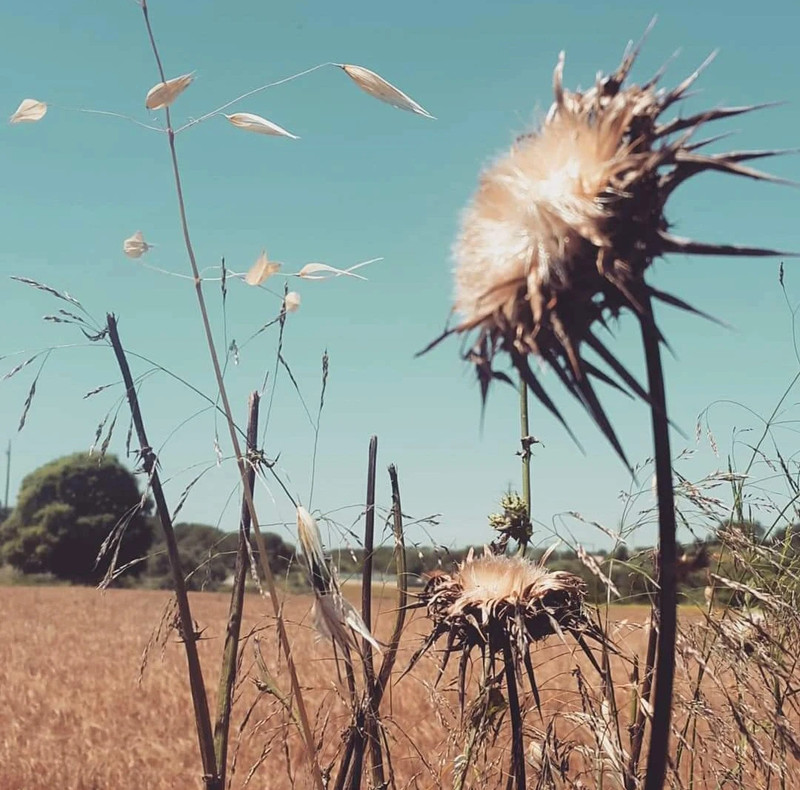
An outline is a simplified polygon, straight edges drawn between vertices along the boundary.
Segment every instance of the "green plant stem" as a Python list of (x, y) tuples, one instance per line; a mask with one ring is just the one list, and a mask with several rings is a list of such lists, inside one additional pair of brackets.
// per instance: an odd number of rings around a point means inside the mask
[[(529, 428), (528, 386), (521, 376), (519, 383), (520, 411), (520, 430), (522, 473), (522, 489), (526, 510), (526, 518), (530, 523), (532, 513), (531, 490), (531, 472), (530, 468), (531, 450), (531, 442)], [(524, 555), (526, 549), (527, 541), (519, 543), (519, 554)]]
[[(273, 608), (280, 644), (285, 656), (291, 684), (297, 707), (314, 782), (318, 790), (324, 790), (324, 784), (315, 743), (295, 666), (273, 575), (268, 560), (268, 554), (259, 523), (248, 478), (248, 466), (243, 456), (218, 357), (202, 289), (202, 282), (190, 235), (175, 144), (175, 133), (172, 126), (169, 108), (165, 108), (168, 141), (181, 223), (185, 245), (194, 281), (196, 295), (206, 339), (238, 467), (244, 495), (251, 518), (252, 527), (259, 553), (259, 561)], [(140, 0), (146, 26), (161, 80), (167, 82), (155, 41), (149, 18), (147, 0)]]
[(653, 716), (644, 790), (662, 790), (665, 781), (671, 721), (677, 627), (677, 588), (676, 565), (677, 561), (676, 528), (671, 455), (664, 380), (661, 362), (659, 334), (655, 323), (649, 298), (640, 321), (647, 368), (654, 450), (659, 521), (659, 566), (658, 623), (659, 633), (657, 642)]
[[(215, 752), (221, 786), (225, 786), (229, 729), (233, 700), (233, 692), (237, 669), (238, 647), (243, 610), (245, 586), (249, 565), (248, 545), (251, 522), (246, 500), (243, 498), (241, 507), (240, 528), (233, 587), (231, 597), (217, 698), (217, 717), (214, 732)], [(252, 392), (249, 399), (249, 413), (247, 427), (247, 446), (248, 452), (256, 450), (258, 433), (259, 399), (259, 392)], [(252, 490), (255, 480), (255, 466), (251, 465), (249, 472), (249, 484)]]
[(139, 443), (142, 463), (147, 475), (164, 535), (178, 609), (181, 635), (187, 659), (189, 681), (206, 788), (210, 790), (223, 790), (215, 753), (208, 702), (196, 642), (193, 622), (178, 549), (170, 514), (157, 469), (157, 458), (148, 440), (133, 379), (119, 335), (115, 315), (108, 314), (106, 323), (109, 338), (121, 372), (134, 425)]

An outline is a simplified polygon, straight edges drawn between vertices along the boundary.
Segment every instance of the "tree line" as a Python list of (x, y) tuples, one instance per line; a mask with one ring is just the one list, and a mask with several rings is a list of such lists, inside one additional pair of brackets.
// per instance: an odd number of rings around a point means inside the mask
[[(23, 479), (14, 509), (0, 513), (0, 560), (25, 575), (82, 584), (96, 584), (105, 577), (111, 562), (126, 571), (113, 581), (117, 586), (171, 587), (171, 575), (161, 531), (150, 500), (141, 494), (137, 479), (116, 457), (76, 453), (47, 463)], [(586, 582), (589, 600), (603, 601), (612, 590), (612, 601), (645, 602), (653, 591), (654, 551), (649, 548), (631, 551), (624, 544), (612, 552), (600, 551), (587, 560), (569, 548), (549, 554), (547, 567), (579, 574)], [(178, 523), (174, 528), (189, 589), (220, 589), (233, 573), (239, 534), (201, 523)], [(726, 560), (723, 542), (713, 535), (705, 544), (685, 548), (679, 575), (684, 599), (701, 599), (712, 563), (724, 574)], [(435, 570), (447, 571), (466, 558), (469, 546), (455, 550), (433, 546), (410, 546), (405, 549), (409, 585), (424, 584), (428, 573)], [(303, 587), (305, 576), (293, 546), (274, 533), (264, 534), (273, 573), (295, 589)], [(332, 562), (343, 578), (360, 577), (365, 552), (359, 547), (331, 551)], [(394, 574), (394, 545), (383, 545), (373, 551), (373, 569), (378, 578)], [(800, 553), (800, 526), (770, 537), (771, 541), (783, 541), (791, 553)], [(749, 523), (735, 526), (750, 533), (756, 541), (765, 538), (759, 525)], [(545, 549), (533, 549), (532, 559), (540, 560)]]

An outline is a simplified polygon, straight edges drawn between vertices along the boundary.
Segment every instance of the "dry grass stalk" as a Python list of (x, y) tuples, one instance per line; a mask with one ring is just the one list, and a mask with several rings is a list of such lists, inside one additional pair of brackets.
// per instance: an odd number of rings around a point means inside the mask
[[(309, 758), (310, 770), (317, 790), (325, 790), (312, 732), (283, 619), (274, 578), (268, 560), (268, 552), (260, 528), (259, 521), (253, 499), (253, 490), (249, 483), (249, 472), (245, 457), (242, 452), (215, 344), (202, 287), (202, 282), (189, 229), (173, 128), (169, 106), (164, 106), (168, 142), (184, 240), (195, 287), (195, 291), (205, 336), (232, 445), (237, 462), (243, 492), (250, 515), (252, 528), (259, 553), (259, 560), (272, 604), (281, 646), (286, 660), (293, 692), (297, 705)], [(140, 0), (144, 21), (161, 81), (167, 83), (163, 66), (150, 21), (147, 0)]]
[[(250, 566), (249, 542), (250, 538), (250, 512), (243, 497), (241, 509), (239, 539), (229, 613), (222, 658), (217, 696), (217, 716), (214, 731), (215, 753), (222, 787), (224, 787), (228, 760), (228, 742), (234, 690), (238, 666), (240, 658), (239, 641), (244, 603), (245, 584)], [(246, 436), (248, 454), (254, 453), (257, 448), (259, 407), (260, 399), (258, 392), (252, 392), (249, 399), (249, 411)], [(255, 481), (255, 466), (251, 463), (249, 482), (252, 490)]]
[(169, 509), (165, 498), (157, 468), (157, 459), (148, 440), (139, 405), (135, 386), (118, 332), (116, 318), (108, 313), (106, 327), (123, 379), (135, 429), (139, 440), (141, 461), (148, 476), (149, 486), (152, 491), (165, 539), (179, 616), (179, 629), (185, 648), (194, 714), (204, 773), (203, 779), (208, 790), (222, 790), (223, 786), (217, 763), (206, 691), (196, 645), (196, 636), (175, 536)]
[[(333, 787), (337, 790), (347, 787), (356, 788), (360, 786), (365, 742), (369, 742), (370, 748), (373, 786), (385, 787), (387, 770), (390, 780), (394, 781), (391, 755), (380, 714), (380, 708), (385, 692), (389, 686), (405, 624), (408, 596), (402, 509), (397, 471), (393, 464), (389, 466), (389, 473), (392, 490), (392, 517), (395, 542), (395, 567), (397, 578), (397, 601), (395, 621), (377, 677), (371, 661), (371, 642), (365, 638), (363, 645), (364, 690), (361, 700), (353, 706), (353, 721), (348, 730), (338, 771)], [(371, 551), (371, 531), (375, 526), (370, 523), (374, 518), (374, 480), (378, 437), (371, 437), (368, 472), (365, 550)], [(372, 595), (372, 561), (367, 552), (362, 580), (362, 607), (366, 623), (370, 622)], [(355, 701), (354, 685), (350, 684), (351, 700)]]

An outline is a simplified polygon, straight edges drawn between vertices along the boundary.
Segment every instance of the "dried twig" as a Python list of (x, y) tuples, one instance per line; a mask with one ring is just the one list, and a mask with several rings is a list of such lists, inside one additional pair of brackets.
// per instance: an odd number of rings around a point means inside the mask
[(133, 379), (118, 332), (116, 317), (112, 314), (107, 314), (108, 336), (121, 371), (136, 433), (139, 441), (142, 464), (147, 474), (164, 535), (178, 608), (181, 635), (187, 658), (189, 680), (194, 709), (195, 720), (204, 773), (204, 780), (207, 790), (222, 790), (221, 778), (218, 770), (205, 687), (197, 649), (193, 622), (176, 540), (168, 507), (161, 484), (157, 468), (157, 459), (148, 440)]

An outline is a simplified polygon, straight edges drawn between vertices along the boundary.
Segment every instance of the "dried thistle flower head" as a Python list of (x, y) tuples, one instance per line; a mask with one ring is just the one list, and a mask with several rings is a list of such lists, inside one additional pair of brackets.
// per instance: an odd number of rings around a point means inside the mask
[[(560, 414), (532, 371), (527, 357), (531, 353), (555, 369), (559, 378), (587, 409), (621, 454), (621, 450), (592, 386), (592, 379), (622, 385), (647, 400), (647, 393), (593, 333), (593, 326), (627, 308), (643, 320), (652, 321), (651, 298), (690, 310), (687, 304), (646, 284), (644, 274), (656, 257), (672, 252), (718, 255), (778, 255), (776, 250), (707, 244), (670, 235), (665, 208), (672, 191), (693, 175), (710, 170), (765, 180), (780, 181), (745, 165), (745, 161), (779, 153), (775, 151), (745, 151), (706, 155), (700, 149), (714, 140), (689, 141), (708, 122), (750, 111), (758, 107), (720, 108), (665, 122), (661, 115), (684, 96), (702, 70), (703, 66), (672, 90), (656, 89), (660, 73), (643, 85), (625, 84), (638, 49), (627, 52), (619, 68), (584, 92), (568, 92), (562, 86), (563, 52), (553, 75), (555, 100), (540, 128), (521, 137), (481, 175), (479, 186), (463, 215), (460, 233), (454, 247), (455, 271), (455, 308), (462, 321), (451, 332), (478, 331), (478, 338), (466, 357), (476, 364), (484, 397), (492, 378), (509, 379), (491, 365), (497, 352), (506, 352), (535, 395), (561, 420)], [(611, 376), (588, 361), (581, 352), (585, 343), (609, 367)]]
[(472, 649), (477, 646), (492, 664), (496, 655), (511, 656), (516, 664), (525, 663), (533, 691), (537, 694), (529, 652), (530, 644), (554, 634), (572, 634), (584, 650), (591, 656), (584, 637), (603, 638), (584, 611), (585, 584), (580, 577), (566, 571), (553, 571), (518, 556), (495, 556), (487, 549), (483, 556), (476, 558), (472, 550), (452, 574), (438, 573), (431, 577), (420, 597), (434, 626), (432, 632), (412, 659), (409, 669), (442, 636), (447, 634), (442, 670), (450, 654), (457, 651), (462, 653), (461, 680), (462, 697), (466, 662)]

